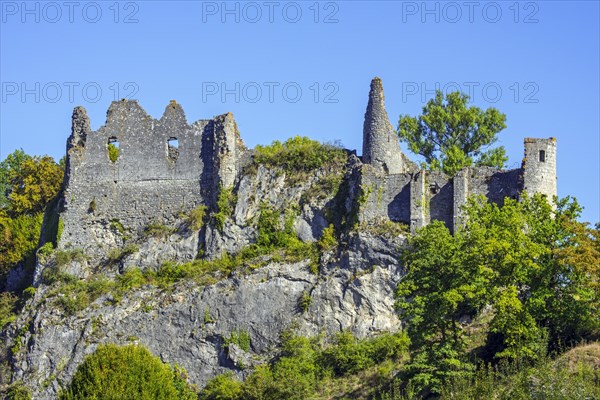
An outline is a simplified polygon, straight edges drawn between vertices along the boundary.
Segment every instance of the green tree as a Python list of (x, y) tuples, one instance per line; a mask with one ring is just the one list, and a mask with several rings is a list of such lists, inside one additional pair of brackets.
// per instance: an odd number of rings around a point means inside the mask
[(17, 149), (6, 157), (7, 158), (0, 163), (0, 209), (5, 209), (10, 205), (9, 197), (12, 187), (12, 182), (16, 177), (21, 175), (21, 171), (23, 163), (32, 158), (21, 149)]
[(32, 214), (43, 211), (47, 203), (57, 195), (61, 187), (64, 173), (63, 169), (49, 156), (32, 157), (23, 161), (18, 171), (13, 170), (10, 174), (10, 189), (9, 200), (11, 211), (16, 214)]
[(411, 151), (424, 157), (429, 168), (442, 170), (449, 175), (453, 175), (463, 168), (474, 164), (502, 168), (508, 159), (504, 147), (489, 148), (497, 139), (497, 134), (505, 128), (506, 115), (493, 108), (489, 108), (484, 111), (477, 107), (467, 107), (469, 97), (459, 92), (448, 93), (445, 99), (441, 91), (437, 90), (434, 99), (429, 100), (423, 109), (423, 114), (415, 118), (405, 114), (400, 116), (397, 130), (401, 141), (406, 142)]
[(492, 318), (487, 328), (487, 360), (529, 361), (534, 362), (544, 357), (548, 350), (555, 350), (564, 345), (572, 345), (599, 333), (600, 326), (597, 311), (600, 299), (598, 284), (599, 231), (577, 221), (581, 209), (576, 202), (567, 198), (556, 202), (554, 209), (542, 195), (525, 196), (519, 201), (506, 198), (502, 207), (488, 202), (483, 197), (471, 199), (466, 207), (467, 223), (452, 236), (442, 222), (435, 222), (420, 230), (409, 242), (409, 247), (402, 256), (409, 271), (397, 288), (397, 307), (408, 324), (412, 358), (406, 369), (409, 378), (415, 386), (437, 392), (448, 379), (468, 375), (471, 365), (465, 362), (469, 348), (465, 340), (465, 317), (475, 317), (488, 305)]
[(93, 354), (89, 355), (77, 369), (68, 388), (60, 394), (59, 398), (64, 400), (77, 399), (138, 399), (142, 400), (151, 399), (181, 399), (190, 400), (198, 398), (191, 388), (186, 384), (182, 385), (181, 371), (173, 370), (169, 365), (164, 363), (145, 348), (137, 345), (121, 346), (109, 344), (100, 346)]
[(402, 257), (408, 270), (407, 274), (399, 284), (397, 290), (397, 306), (402, 317), (408, 320), (407, 331), (411, 341), (411, 352), (412, 358), (405, 369), (409, 379), (419, 389), (427, 388), (436, 392), (440, 391), (444, 381), (451, 377), (456, 377), (473, 369), (473, 365), (465, 361), (466, 342), (460, 320), (461, 316), (474, 313), (484, 305), (488, 286), (492, 273), (488, 270), (480, 270), (465, 262), (464, 241), (461, 235), (453, 236), (441, 221), (434, 221), (409, 240), (409, 249), (404, 252)]

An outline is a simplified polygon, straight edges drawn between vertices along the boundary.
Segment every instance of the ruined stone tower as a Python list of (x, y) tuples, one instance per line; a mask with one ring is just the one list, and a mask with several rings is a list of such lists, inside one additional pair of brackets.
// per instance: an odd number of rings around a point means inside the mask
[(550, 201), (557, 195), (556, 156), (556, 138), (545, 139), (531, 138), (524, 138), (524, 147), (525, 155), (522, 166), (523, 174), (523, 190), (529, 194), (540, 193), (548, 197)]
[(405, 172), (404, 158), (400, 148), (399, 141), (389, 120), (384, 103), (384, 94), (381, 78), (375, 77), (371, 83), (368, 105), (365, 114), (363, 133), (363, 153), (362, 157), (363, 163), (372, 165), (382, 169), (389, 174), (396, 174)]

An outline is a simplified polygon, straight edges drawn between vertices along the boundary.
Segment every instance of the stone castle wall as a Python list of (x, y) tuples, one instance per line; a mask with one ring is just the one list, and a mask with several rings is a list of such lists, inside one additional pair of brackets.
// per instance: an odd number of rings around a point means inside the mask
[[(172, 100), (159, 120), (151, 118), (135, 101), (112, 102), (108, 111), (106, 125), (92, 132), (85, 109), (79, 107), (74, 110), (72, 132), (67, 144), (67, 162), (62, 217), (65, 225), (59, 246), (81, 248), (89, 254), (106, 255), (107, 249), (123, 245), (123, 236), (138, 234), (151, 223), (169, 225), (181, 215), (202, 204), (214, 211), (220, 187), (232, 188), (250, 154), (241, 140), (233, 115), (229, 113), (217, 117), (188, 124), (181, 106)], [(362, 191), (359, 220), (366, 223), (383, 218), (408, 224), (413, 232), (433, 220), (441, 220), (454, 231), (463, 221), (461, 208), (471, 195), (482, 195), (501, 205), (505, 197), (518, 198), (522, 191), (539, 192), (551, 197), (556, 194), (556, 141), (552, 139), (525, 139), (525, 157), (522, 168), (506, 171), (485, 167), (466, 168), (451, 178), (441, 172), (419, 170), (402, 152), (384, 106), (383, 85), (378, 77), (372, 81), (363, 130), (363, 153), (357, 188)], [(119, 157), (114, 162), (109, 159), (108, 145), (113, 142), (119, 142)], [(116, 220), (127, 232), (114, 234)], [(178, 146), (172, 146), (172, 140), (177, 140)]]
[[(111, 222), (117, 221), (129, 232), (138, 232), (151, 223), (169, 224), (181, 213), (185, 213), (201, 204), (212, 205), (220, 184), (231, 187), (236, 174), (235, 160), (245, 149), (239, 137), (231, 114), (188, 124), (181, 106), (174, 102), (170, 102), (160, 120), (153, 119), (134, 101), (112, 102), (108, 111), (106, 124), (96, 131), (91, 131), (86, 111), (79, 107), (74, 110), (72, 134), (67, 145), (67, 165), (62, 216), (64, 227), (60, 243), (62, 247), (82, 248), (92, 254), (106, 252), (101, 248), (94, 249), (95, 242), (111, 243)], [(109, 159), (108, 143), (119, 144), (119, 156), (114, 162)], [(120, 244), (115, 236), (113, 244)]]

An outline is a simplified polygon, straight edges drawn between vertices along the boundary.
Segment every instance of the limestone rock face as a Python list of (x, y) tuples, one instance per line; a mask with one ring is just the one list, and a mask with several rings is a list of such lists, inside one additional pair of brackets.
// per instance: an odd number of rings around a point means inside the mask
[[(166, 291), (147, 286), (127, 294), (116, 304), (104, 295), (86, 309), (68, 317), (43, 301), (50, 287), (41, 285), (24, 313), (13, 326), (29, 326), (28, 332), (18, 337), (23, 349), (11, 360), (13, 381), (21, 380), (33, 390), (35, 399), (54, 399), (61, 383), (69, 382), (79, 364), (102, 343), (141, 343), (166, 362), (180, 364), (188, 371), (191, 382), (202, 385), (219, 373), (231, 370), (242, 378), (251, 367), (274, 356), (282, 331), (294, 325), (301, 334), (312, 335), (324, 332), (332, 334), (347, 329), (361, 337), (399, 329), (400, 323), (393, 307), (393, 292), (402, 272), (395, 255), (405, 239), (384, 240), (370, 235), (356, 235), (346, 250), (336, 254), (330, 253), (319, 277), (310, 272), (308, 262), (288, 264), (271, 264), (247, 274), (236, 274), (213, 285), (201, 286), (185, 281)], [(233, 333), (241, 330), (251, 335), (249, 352), (231, 344), (226, 349), (225, 340)], [(299, 305), (299, 299), (307, 292), (313, 301), (305, 312)], [(5, 341), (14, 340), (16, 329)]]

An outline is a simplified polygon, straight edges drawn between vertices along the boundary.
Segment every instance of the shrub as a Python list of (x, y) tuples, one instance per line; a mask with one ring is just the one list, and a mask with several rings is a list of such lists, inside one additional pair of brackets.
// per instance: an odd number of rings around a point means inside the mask
[(402, 333), (388, 334), (364, 340), (357, 340), (350, 332), (346, 331), (338, 334), (335, 341), (335, 345), (324, 350), (322, 355), (323, 359), (323, 363), (333, 370), (336, 375), (343, 375), (352, 374), (365, 369), (388, 359), (397, 360), (407, 353), (408, 349), (409, 341), (406, 335)]
[(126, 234), (127, 230), (126, 229), (120, 221), (119, 219), (112, 219), (110, 222), (110, 227), (113, 231), (122, 235)]
[(331, 224), (323, 230), (322, 235), (318, 242), (318, 246), (321, 251), (329, 251), (337, 246), (338, 242), (335, 236), (335, 229), (333, 224)]
[[(206, 212), (207, 207), (204, 205), (200, 205), (190, 211), (186, 218), (186, 225), (192, 230), (196, 231), (201, 229), (204, 224), (204, 220)], [(224, 221), (223, 219), (221, 226)]]
[(94, 353), (86, 357), (83, 362), (77, 369), (68, 388), (58, 396), (62, 400), (100, 398), (140, 400), (153, 399), (194, 399), (197, 395), (186, 385), (178, 391), (181, 382), (180, 378), (168, 364), (164, 364), (144, 347), (137, 345), (119, 346), (112, 344), (99, 346)]
[(242, 383), (234, 377), (233, 373), (229, 372), (218, 376), (217, 376), (209, 381), (203, 390), (200, 396), (200, 399), (205, 400), (241, 399), (242, 391)]
[(108, 146), (108, 154), (110, 161), (114, 163), (117, 161), (119, 154), (119, 148), (112, 143), (108, 143), (107, 148)]
[(174, 229), (158, 223), (152, 223), (145, 227), (144, 232), (144, 237), (149, 238), (147, 237), (165, 238), (174, 233)]
[(287, 172), (311, 171), (319, 168), (327, 164), (340, 164), (345, 163), (347, 157), (345, 152), (340, 146), (329, 144), (324, 144), (313, 140), (307, 137), (295, 136), (282, 143), (279, 141), (275, 141), (269, 146), (256, 145), (254, 156), (254, 162), (258, 164), (262, 164), (272, 167), (281, 167)]
[(7, 324), (15, 320), (16, 318), (16, 308), (18, 301), (18, 297), (9, 292), (0, 292), (0, 330)]
[(233, 343), (239, 347), (246, 352), (250, 350), (251, 343), (251, 339), (249, 333), (245, 330), (239, 329), (239, 330), (231, 332), (229, 338), (225, 338), (225, 348), (228, 348), (229, 345)]
[(63, 266), (68, 264), (72, 262), (72, 261), (83, 262), (87, 259), (82, 249), (72, 249), (68, 250), (60, 250), (56, 252), (55, 259), (57, 266)]
[(299, 305), (300, 309), (304, 312), (307, 312), (312, 302), (312, 298), (308, 292), (304, 291), (301, 296), (299, 300)]
[(6, 400), (31, 400), (32, 396), (30, 390), (24, 385), (22, 381), (13, 384), (7, 388), (6, 395)]
[(134, 244), (128, 244), (122, 248), (112, 249), (109, 253), (107, 257), (109, 264), (114, 264), (122, 261), (126, 257), (139, 251), (139, 247)]
[(225, 220), (232, 215), (233, 209), (237, 200), (236, 196), (233, 193), (233, 188), (225, 188), (220, 185), (219, 191), (219, 195), (217, 201), (218, 212), (213, 216), (215, 221), (215, 225), (219, 231), (223, 230)]

